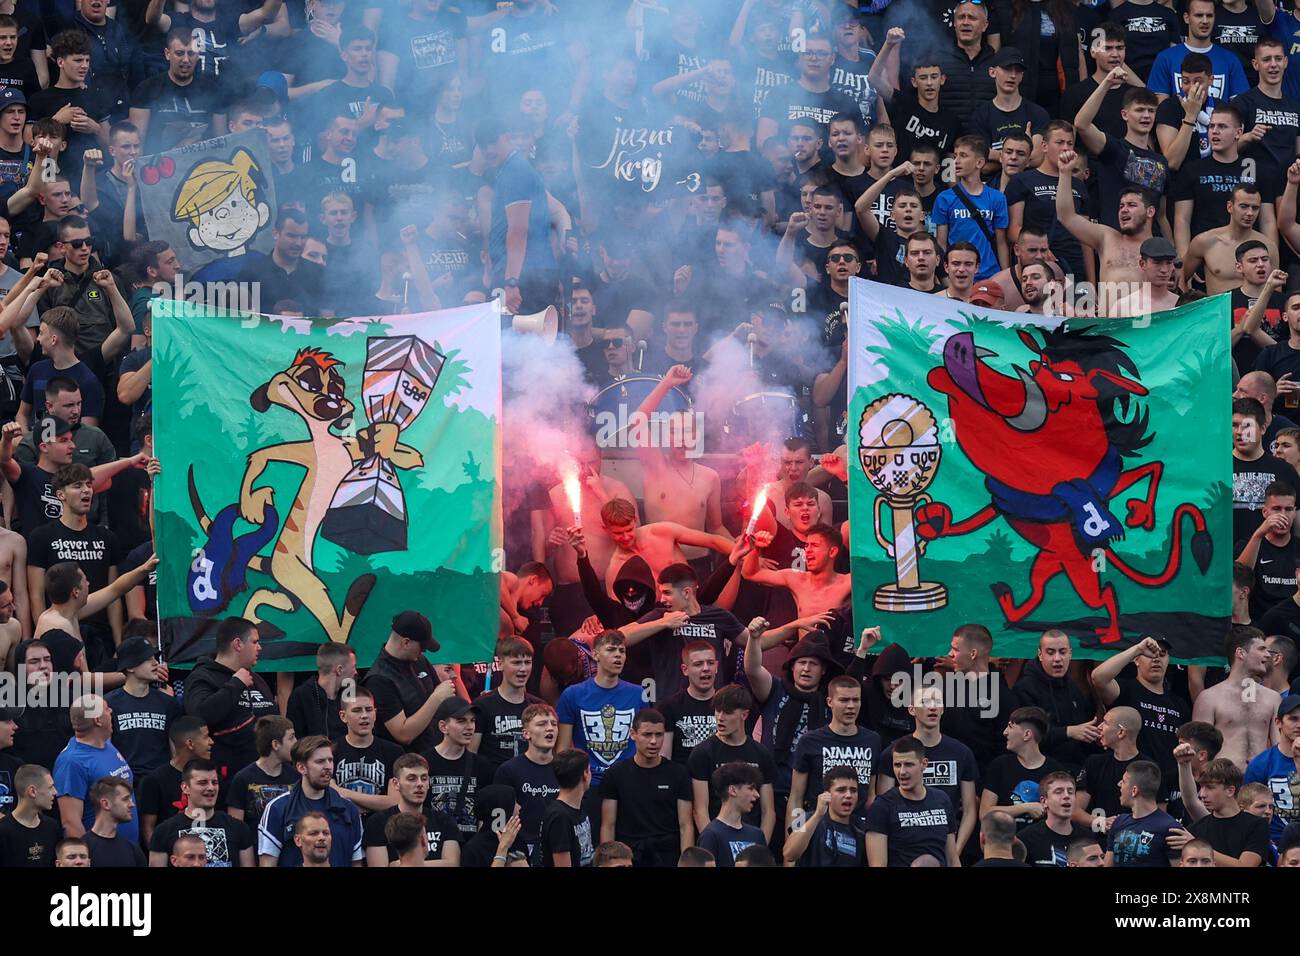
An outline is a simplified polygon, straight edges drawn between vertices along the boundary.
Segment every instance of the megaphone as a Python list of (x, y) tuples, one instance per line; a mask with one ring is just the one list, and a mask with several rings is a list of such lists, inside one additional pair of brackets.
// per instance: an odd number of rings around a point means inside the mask
[(549, 306), (544, 310), (531, 314), (513, 315), (511, 327), (515, 333), (525, 335), (536, 335), (541, 337), (546, 344), (551, 344), (556, 340), (558, 333), (559, 316), (557, 309), (553, 306)]

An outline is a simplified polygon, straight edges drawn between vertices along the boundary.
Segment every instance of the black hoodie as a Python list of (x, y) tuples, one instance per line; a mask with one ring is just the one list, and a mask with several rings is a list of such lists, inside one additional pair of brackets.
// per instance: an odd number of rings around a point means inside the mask
[(1043, 753), (1077, 770), (1088, 756), (1101, 752), (1099, 748), (1070, 739), (1066, 732), (1068, 726), (1090, 722), (1096, 715), (1096, 704), (1068, 676), (1053, 678), (1047, 675), (1040, 662), (1035, 659), (1027, 662), (1014, 689), (1019, 706), (1036, 706), (1047, 712), (1050, 721), (1047, 737), (1040, 745)]
[(214, 741), (212, 757), (220, 769), (223, 789), (234, 774), (257, 759), (253, 726), (258, 718), (278, 713), (275, 695), (261, 676), (253, 672), (253, 684), (247, 688), (235, 675), (235, 671), (211, 658), (203, 657), (184, 683), (184, 704), (187, 715), (197, 716), (205, 722)]

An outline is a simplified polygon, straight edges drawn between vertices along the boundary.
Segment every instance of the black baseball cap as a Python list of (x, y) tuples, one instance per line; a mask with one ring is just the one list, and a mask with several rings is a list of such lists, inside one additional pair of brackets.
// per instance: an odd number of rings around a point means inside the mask
[(436, 710), (434, 717), (434, 723), (459, 718), (468, 714), (477, 715), (478, 709), (469, 702), (459, 697), (452, 697), (443, 701)]
[(124, 671), (131, 669), (159, 656), (159, 649), (144, 636), (127, 638), (118, 649), (115, 659), (115, 670)]
[(1300, 694), (1291, 693), (1283, 699), (1278, 709), (1277, 715), (1280, 717), (1300, 708)]
[(995, 67), (1001, 67), (1018, 66), (1025, 69), (1025, 60), (1021, 51), (1014, 47), (1003, 47), (997, 53), (991, 61), (990, 66)]
[(73, 431), (72, 426), (64, 420), (52, 415), (46, 415), (36, 422), (33, 429), (33, 433), (38, 442), (45, 440), (45, 436), (59, 437)]
[(401, 612), (393, 618), (391, 625), (393, 633), (419, 644), (425, 651), (437, 652), (440, 648), (440, 644), (433, 636), (430, 622), (427, 617), (417, 611), (409, 610)]
[(17, 721), (22, 717), (24, 709), (20, 707), (0, 707), (0, 722)]

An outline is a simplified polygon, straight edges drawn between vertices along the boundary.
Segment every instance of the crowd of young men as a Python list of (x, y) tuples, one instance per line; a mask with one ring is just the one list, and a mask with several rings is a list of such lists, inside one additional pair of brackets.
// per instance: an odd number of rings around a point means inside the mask
[[(1295, 16), (1270, 0), (1105, 2), (752, 0), (612, 4), (605, 0), (197, 0), (16, 2), (0, 18), (0, 467), (0, 666), (40, 685), (74, 675), (103, 682), (70, 705), (0, 711), (0, 866), (196, 866), (1300, 866), (1299, 544), (1293, 525), (1300, 468), (1300, 304), (1295, 281), (1300, 93)], [(228, 133), (261, 129), (272, 157), (274, 252), (221, 267), (273, 313), (349, 316), (430, 310), (499, 297), (510, 314), (559, 308), (563, 334), (536, 361), (575, 362), (590, 396), (627, 389), (647, 412), (690, 397), (737, 468), (687, 455), (686, 438), (609, 466), (583, 411), (555, 407), (581, 469), (581, 522), (554, 473), (513, 473), (500, 631), (492, 661), (429, 664), (439, 642), (418, 609), (398, 614), (375, 661), (327, 643), (312, 675), (259, 673), (259, 630), (238, 617), (220, 624), (214, 655), (187, 672), (165, 666), (157, 641), (152, 525), (151, 300), (181, 291), (190, 252), (150, 239), (135, 166), (141, 157)], [(1105, 661), (1074, 661), (1067, 634), (1044, 631), (1035, 661), (1002, 660), (987, 621), (959, 627), (947, 657), (916, 662), (870, 622), (852, 621), (846, 540), (847, 282), (857, 276), (985, 307), (1117, 319), (1230, 292), (1234, 367), (1234, 616), (1222, 668), (1173, 666), (1163, 635), (1143, 636)], [(778, 433), (710, 399), (714, 377), (735, 372), (749, 392), (787, 399)], [(914, 666), (978, 688), (980, 708), (901, 680)], [(761, 487), (768, 503), (749, 525), (748, 504)], [(528, 436), (506, 431), (507, 459)]]

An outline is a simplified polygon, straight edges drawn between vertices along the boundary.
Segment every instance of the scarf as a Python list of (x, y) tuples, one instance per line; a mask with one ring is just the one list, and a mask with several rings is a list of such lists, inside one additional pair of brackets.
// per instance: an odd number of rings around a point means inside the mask
[(773, 735), (773, 745), (777, 765), (785, 765), (792, 754), (796, 734), (801, 723), (806, 719), (805, 730), (810, 731), (825, 726), (830, 720), (829, 709), (825, 702), (825, 693), (822, 686), (807, 692), (799, 690), (789, 678), (783, 677), (781, 682), (788, 697), (778, 713)]

